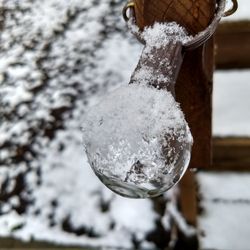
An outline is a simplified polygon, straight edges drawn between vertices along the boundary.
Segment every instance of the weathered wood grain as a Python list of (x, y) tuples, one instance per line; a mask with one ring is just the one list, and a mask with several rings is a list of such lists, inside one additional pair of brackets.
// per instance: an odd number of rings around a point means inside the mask
[(216, 0), (187, 0), (183, 1), (175, 0), (163, 0), (159, 1), (153, 0), (135, 0), (135, 9), (137, 24), (140, 28), (147, 26), (152, 25), (156, 20), (160, 22), (169, 21), (175, 21), (183, 26), (187, 29), (189, 33), (193, 35), (202, 30), (209, 24), (214, 13)]

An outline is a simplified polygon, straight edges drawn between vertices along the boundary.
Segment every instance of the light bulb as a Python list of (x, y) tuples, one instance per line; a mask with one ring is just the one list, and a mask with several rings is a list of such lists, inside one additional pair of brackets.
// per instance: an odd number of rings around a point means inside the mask
[(130, 85), (122, 87), (111, 93), (98, 105), (92, 108), (86, 115), (83, 130), (86, 151), (90, 165), (96, 174), (105, 185), (115, 192), (126, 197), (137, 198), (153, 197), (161, 194), (170, 188), (179, 181), (189, 164), (192, 141), (192, 137), (183, 115), (179, 107), (170, 93), (163, 90), (158, 90), (152, 87), (148, 87), (137, 85)]
[(129, 85), (121, 87), (110, 93), (98, 104), (90, 109), (86, 114), (82, 128), (85, 148), (89, 162), (95, 173), (106, 186), (116, 193), (126, 197), (135, 198), (142, 198), (158, 196), (172, 187), (178, 182), (185, 172), (190, 161), (193, 139), (183, 113), (174, 97), (174, 85), (182, 59), (181, 46), (186, 34), (182, 28), (175, 24), (158, 24), (144, 31), (143, 38), (146, 44), (138, 65), (132, 77)]

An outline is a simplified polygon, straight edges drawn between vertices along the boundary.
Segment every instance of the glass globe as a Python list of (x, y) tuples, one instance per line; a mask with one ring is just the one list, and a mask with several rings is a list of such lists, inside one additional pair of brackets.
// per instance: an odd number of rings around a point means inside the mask
[(93, 107), (86, 113), (82, 129), (83, 135), (84, 147), (91, 167), (102, 182), (111, 190), (120, 195), (131, 198), (140, 198), (155, 197), (160, 195), (175, 185), (181, 178), (185, 172), (190, 161), (191, 151), (193, 140), (188, 126), (185, 120), (183, 113), (170, 92), (143, 85), (132, 84), (117, 89), (105, 97), (102, 102)]

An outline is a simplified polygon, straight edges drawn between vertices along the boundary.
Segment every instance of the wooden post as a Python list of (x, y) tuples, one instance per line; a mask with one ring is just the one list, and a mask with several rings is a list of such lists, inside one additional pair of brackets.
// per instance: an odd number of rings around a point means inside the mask
[[(180, 104), (191, 129), (192, 134), (194, 138), (194, 143), (190, 168), (197, 168), (210, 167), (212, 155), (211, 156), (212, 127), (211, 123), (212, 117), (212, 80), (214, 63), (213, 40), (212, 38), (206, 44), (193, 51), (186, 53), (179, 77), (176, 84), (176, 99)], [(216, 0), (155, 0), (134, 0), (135, 4), (135, 12), (137, 25), (142, 29), (146, 26), (152, 25), (155, 21), (164, 22), (174, 21), (185, 27), (190, 34), (194, 35), (203, 30), (208, 26), (214, 16), (216, 4)]]

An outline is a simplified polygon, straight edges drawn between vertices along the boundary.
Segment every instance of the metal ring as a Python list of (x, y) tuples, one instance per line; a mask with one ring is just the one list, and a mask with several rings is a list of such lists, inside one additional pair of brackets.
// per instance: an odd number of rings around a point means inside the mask
[(127, 15), (127, 11), (130, 9), (135, 7), (135, 3), (133, 1), (129, 1), (125, 6), (123, 9), (122, 13), (123, 15), (124, 20), (127, 22), (129, 19), (129, 17)]
[(224, 13), (226, 2), (225, 0), (220, 0), (217, 7), (216, 13), (212, 22), (211, 23), (204, 31), (200, 32), (195, 36), (193, 38), (190, 42), (188, 42), (185, 44), (183, 46), (186, 51), (195, 49), (202, 45), (203, 44), (210, 38), (211, 38), (213, 34), (214, 34), (219, 23), (221, 19), (224, 15)]
[[(232, 13), (231, 12), (235, 11), (235, 4), (231, 11), (224, 12), (226, 3), (226, 0), (219, 0), (219, 1), (215, 15), (213, 20), (209, 26), (204, 30), (193, 37), (193, 39), (185, 44), (183, 44), (184, 51), (196, 49), (197, 48), (206, 42), (214, 33), (217, 27), (219, 22), (223, 16), (225, 16), (228, 12)], [(134, 14), (134, 10), (129, 18), (127, 15), (127, 10), (130, 8), (134, 8), (135, 5), (133, 1), (131, 1), (124, 7), (123, 11), (123, 15), (126, 22), (127, 21), (131, 20), (131, 24), (137, 25), (136, 24), (136, 20)], [(132, 31), (133, 34), (137, 37), (139, 41), (145, 44), (145, 42), (141, 36), (141, 33), (138, 29), (138, 32), (136, 33)], [(232, 1), (236, 1), (237, 2), (236, 0), (232, 0)]]
[(225, 17), (229, 16), (233, 14), (237, 11), (238, 7), (238, 3), (237, 0), (231, 0), (233, 4), (232, 8), (225, 12), (224, 15)]

